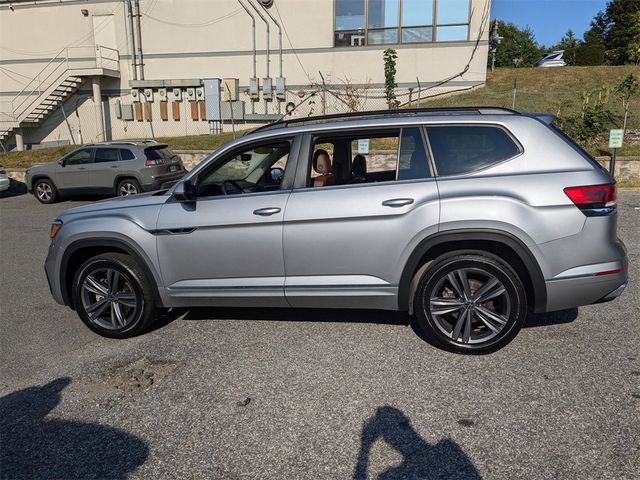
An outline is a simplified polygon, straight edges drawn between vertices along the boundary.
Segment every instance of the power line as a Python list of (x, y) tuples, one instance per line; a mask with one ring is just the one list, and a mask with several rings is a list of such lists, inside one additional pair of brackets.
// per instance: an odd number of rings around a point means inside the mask
[(147, 13), (143, 15), (145, 17), (155, 21), (163, 24), (185, 28), (199, 28), (209, 26), (220, 22), (228, 19), (236, 15), (241, 12), (241, 9), (237, 9), (225, 15), (200, 23), (184, 23), (174, 22), (162, 19), (152, 16)]

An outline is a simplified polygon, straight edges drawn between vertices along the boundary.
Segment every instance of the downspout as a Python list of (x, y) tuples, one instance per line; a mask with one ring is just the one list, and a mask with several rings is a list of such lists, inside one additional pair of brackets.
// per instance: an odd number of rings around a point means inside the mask
[(128, 13), (128, 31), (127, 33), (129, 41), (130, 65), (132, 80), (137, 80), (136, 52), (135, 51), (134, 25), (133, 20), (133, 10), (131, 0), (124, 0), (126, 4)]
[(136, 19), (137, 41), (138, 59), (139, 73), (140, 71), (139, 78), (140, 80), (144, 80), (144, 66), (142, 45), (141, 22), (140, 5), (139, 0), (135, 0), (135, 13)]
[(270, 67), (270, 53), (269, 44), (270, 30), (269, 23), (256, 6), (249, 0), (249, 4), (262, 20), (266, 26), (266, 38), (265, 36), (266, 42), (266, 77), (269, 78)]
[(279, 32), (279, 77), (283, 77), (283, 61), (282, 38), (282, 29), (280, 25), (271, 13), (263, 6), (264, 10), (277, 27)]
[(244, 4), (241, 0), (238, 0), (238, 2), (246, 12), (250, 16), (252, 20), (252, 30), (253, 52), (253, 77), (257, 79), (256, 55), (257, 57), (256, 48), (256, 24), (254, 15), (251, 14), (249, 10)]

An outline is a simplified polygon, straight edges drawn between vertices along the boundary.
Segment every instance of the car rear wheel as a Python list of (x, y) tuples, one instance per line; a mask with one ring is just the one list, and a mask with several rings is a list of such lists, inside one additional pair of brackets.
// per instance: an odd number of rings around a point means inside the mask
[(155, 318), (158, 311), (154, 303), (153, 287), (136, 261), (131, 256), (115, 253), (109, 253), (96, 256), (86, 261), (77, 272), (73, 281), (73, 299), (76, 310), (82, 321), (93, 331), (103, 336), (113, 338), (126, 338), (134, 336), (144, 331)]
[(117, 196), (128, 196), (137, 194), (142, 191), (140, 185), (136, 180), (132, 179), (124, 179), (118, 183), (117, 190)]
[(41, 179), (35, 182), (33, 193), (35, 197), (43, 204), (50, 204), (55, 202), (58, 196), (55, 186), (51, 180), (47, 179)]
[(476, 354), (490, 353), (503, 347), (513, 339), (521, 328), (526, 317), (526, 293), (518, 276), (511, 267), (496, 257), (475, 253), (473, 254), (457, 254), (434, 261), (426, 271), (419, 284), (415, 299), (415, 309), (418, 326), (437, 345), (445, 349), (461, 353)]

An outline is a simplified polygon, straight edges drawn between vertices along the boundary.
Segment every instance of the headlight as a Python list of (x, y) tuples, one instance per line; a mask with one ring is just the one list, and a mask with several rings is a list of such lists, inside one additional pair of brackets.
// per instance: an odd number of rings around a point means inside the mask
[(52, 223), (50, 233), (50, 238), (53, 239), (58, 233), (62, 227), (63, 223), (61, 220), (55, 219)]

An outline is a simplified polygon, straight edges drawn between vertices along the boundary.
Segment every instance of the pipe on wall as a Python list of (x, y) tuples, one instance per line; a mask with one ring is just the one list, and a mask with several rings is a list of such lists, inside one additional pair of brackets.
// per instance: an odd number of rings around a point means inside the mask
[(250, 13), (250, 11), (242, 1), (243, 0), (237, 0), (238, 2), (246, 12), (250, 16), (252, 20), (252, 31), (253, 53), (253, 77), (257, 79), (257, 60), (256, 37), (256, 24), (254, 15)]
[(135, 12), (136, 20), (137, 42), (138, 58), (137, 63), (139, 67), (139, 79), (144, 81), (144, 65), (142, 43), (141, 22), (140, 5), (139, 0), (135, 0)]
[(269, 73), (270, 71), (270, 51), (269, 47), (270, 29), (269, 23), (265, 17), (262, 14), (259, 9), (255, 6), (251, 0), (248, 0), (249, 4), (262, 20), (266, 26), (266, 38), (265, 36), (266, 44), (266, 75), (267, 79), (270, 75)]
[(133, 8), (130, 0), (124, 0), (126, 4), (128, 17), (127, 28), (127, 33), (129, 46), (130, 62), (130, 68), (131, 72), (132, 80), (137, 80), (137, 72), (135, 44), (134, 31), (133, 12)]
[(278, 29), (279, 33), (279, 77), (283, 77), (283, 61), (282, 38), (282, 29), (280, 24), (264, 5), (262, 5), (265, 12), (274, 23)]

